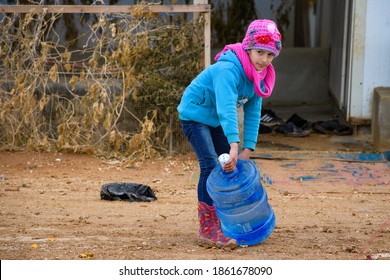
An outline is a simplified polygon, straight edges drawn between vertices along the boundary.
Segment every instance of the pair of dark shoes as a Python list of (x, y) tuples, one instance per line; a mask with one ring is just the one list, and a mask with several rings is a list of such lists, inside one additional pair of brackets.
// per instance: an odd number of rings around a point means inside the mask
[(287, 136), (298, 137), (302, 137), (310, 135), (311, 129), (311, 123), (296, 114), (293, 114), (285, 123), (276, 127), (275, 127), (274, 131), (277, 133)]
[(341, 123), (338, 119), (334, 119), (323, 121), (318, 121), (312, 124), (295, 113), (285, 122), (279, 117), (270, 109), (263, 109), (261, 115), (261, 119), (259, 131), (260, 134), (263, 134), (275, 132), (286, 136), (301, 137), (307, 136), (311, 134), (312, 129), (317, 132), (324, 134), (331, 135), (337, 135), (341, 136), (348, 135), (352, 135), (353, 131), (352, 127)]
[(287, 136), (296, 136), (300, 137), (310, 135), (310, 123), (296, 114), (294, 114), (285, 122), (279, 117), (270, 109), (263, 109), (261, 115), (261, 119), (259, 131), (260, 134), (263, 134), (275, 132)]
[(273, 110), (267, 109), (262, 109), (261, 114), (260, 124), (259, 131), (260, 134), (264, 134), (271, 133), (275, 127), (284, 123), (285, 122), (272, 111)]
[(352, 127), (340, 123), (338, 119), (331, 119), (333, 120), (321, 121), (315, 122), (313, 125), (313, 129), (318, 132), (329, 135), (340, 135), (338, 136), (352, 135), (353, 131)]

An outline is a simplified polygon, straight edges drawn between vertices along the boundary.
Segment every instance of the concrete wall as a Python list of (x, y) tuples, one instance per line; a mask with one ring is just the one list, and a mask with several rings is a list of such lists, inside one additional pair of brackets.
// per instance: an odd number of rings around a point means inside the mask
[[(273, 62), (276, 74), (276, 82), (273, 94), (268, 98), (263, 100), (263, 104), (268, 105), (290, 105), (292, 106), (304, 104), (310, 105), (325, 104), (331, 103), (330, 95), (328, 90), (329, 86), (329, 60), (330, 52), (328, 48), (283, 48), (280, 54)], [(221, 49), (211, 49), (211, 62), (214, 63), (214, 57)]]
[(278, 57), (274, 60), (273, 64), (276, 72), (276, 82), (273, 94), (268, 98), (263, 100), (264, 104), (291, 105), (307, 104), (309, 105), (329, 103), (330, 99), (328, 92), (329, 78), (328, 72), (329, 58), (329, 49), (325, 48), (284, 48)]
[(390, 109), (389, 111), (390, 105), (390, 88), (377, 88), (374, 90), (372, 122), (371, 126), (372, 130), (373, 142), (376, 147), (380, 149), (390, 149)]

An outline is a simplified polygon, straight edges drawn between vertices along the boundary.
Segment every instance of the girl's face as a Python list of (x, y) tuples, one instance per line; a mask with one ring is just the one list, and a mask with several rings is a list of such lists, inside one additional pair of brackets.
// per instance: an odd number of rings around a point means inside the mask
[(255, 49), (249, 49), (251, 50), (247, 50), (248, 55), (251, 62), (253, 64), (257, 71), (261, 72), (264, 69), (272, 62), (275, 57), (275, 55), (271, 52), (265, 50)]

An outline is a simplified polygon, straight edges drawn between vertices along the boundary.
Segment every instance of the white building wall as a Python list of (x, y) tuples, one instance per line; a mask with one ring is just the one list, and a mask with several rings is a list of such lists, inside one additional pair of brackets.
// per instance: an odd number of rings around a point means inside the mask
[(354, 0), (352, 37), (351, 68), (349, 98), (349, 107), (348, 118), (358, 120), (371, 119), (373, 95), (375, 87), (389, 87), (390, 85), (390, 24), (390, 19), (388, 15), (390, 10), (390, 1), (386, 0)]
[[(390, 15), (390, 1), (386, 0), (367, 0), (367, 4), (365, 41), (364, 64), (363, 87), (361, 115), (364, 118), (371, 118), (373, 94), (376, 87), (390, 87)], [(358, 116), (359, 112), (350, 111)]]

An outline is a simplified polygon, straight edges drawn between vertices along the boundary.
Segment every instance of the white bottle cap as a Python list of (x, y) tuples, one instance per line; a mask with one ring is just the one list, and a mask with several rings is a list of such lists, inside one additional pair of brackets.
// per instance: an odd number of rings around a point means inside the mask
[(230, 156), (230, 155), (226, 153), (222, 154), (218, 157), (218, 160), (222, 167), (223, 166), (225, 165), (228, 160), (229, 162)]

